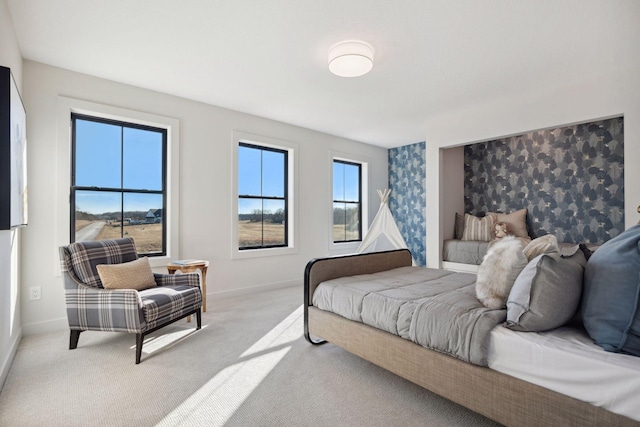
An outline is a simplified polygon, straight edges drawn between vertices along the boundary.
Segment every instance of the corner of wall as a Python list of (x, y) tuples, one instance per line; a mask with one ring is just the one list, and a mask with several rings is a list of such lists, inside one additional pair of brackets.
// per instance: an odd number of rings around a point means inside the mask
[(8, 350), (6, 353), (3, 351), (4, 355), (0, 371), (0, 392), (4, 386), (14, 359), (18, 348), (22, 338), (22, 333), (21, 329), (14, 336), (10, 343)]

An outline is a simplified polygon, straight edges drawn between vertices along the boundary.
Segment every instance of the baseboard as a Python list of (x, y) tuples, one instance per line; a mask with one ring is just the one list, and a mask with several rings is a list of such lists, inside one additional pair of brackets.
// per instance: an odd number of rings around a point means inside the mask
[(45, 321), (26, 324), (22, 324), (22, 331), (25, 336), (44, 333), (56, 332), (66, 330), (69, 326), (67, 318), (63, 316), (63, 318), (54, 319)]
[(22, 337), (22, 329), (19, 329), (18, 333), (15, 336), (10, 346), (10, 349), (5, 359), (2, 364), (2, 368), (0, 372), (0, 392), (3, 387), (14, 359)]
[(301, 292), (303, 284), (301, 279), (297, 279), (293, 280), (266, 284), (230, 290), (211, 292), (207, 292), (207, 298), (216, 298), (220, 299), (231, 298), (266, 291), (290, 287), (296, 286), (300, 286)]

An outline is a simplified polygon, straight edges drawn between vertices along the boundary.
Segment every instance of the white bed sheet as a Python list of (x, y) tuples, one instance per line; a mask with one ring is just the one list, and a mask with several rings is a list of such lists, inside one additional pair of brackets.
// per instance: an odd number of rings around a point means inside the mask
[(593, 343), (584, 330), (566, 327), (543, 333), (515, 332), (498, 325), (491, 333), (488, 361), (489, 368), (595, 405), (636, 420), (640, 421), (640, 357), (607, 352)]

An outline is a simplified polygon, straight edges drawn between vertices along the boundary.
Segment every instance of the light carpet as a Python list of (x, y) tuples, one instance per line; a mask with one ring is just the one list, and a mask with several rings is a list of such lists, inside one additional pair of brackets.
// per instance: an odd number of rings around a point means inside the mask
[(145, 340), (141, 364), (135, 366), (135, 336), (131, 334), (86, 331), (82, 333), (77, 350), (68, 350), (68, 331), (23, 337), (0, 397), (0, 426), (366, 426), (496, 426), (493, 422), (330, 344), (311, 346), (302, 337), (302, 287), (291, 287), (235, 298), (208, 301), (208, 313), (203, 313), (203, 329), (195, 331), (195, 325), (182, 320), (151, 335)]

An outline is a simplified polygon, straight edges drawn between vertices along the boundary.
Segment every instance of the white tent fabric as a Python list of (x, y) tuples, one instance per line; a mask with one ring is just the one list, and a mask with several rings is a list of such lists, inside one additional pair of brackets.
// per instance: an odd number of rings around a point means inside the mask
[[(365, 253), (407, 248), (408, 247), (398, 228), (387, 203), (388, 197), (391, 191), (389, 188), (384, 190), (377, 190), (381, 200), (381, 204), (368, 232), (356, 251), (358, 253)], [(412, 265), (416, 265), (415, 261), (412, 257)]]

